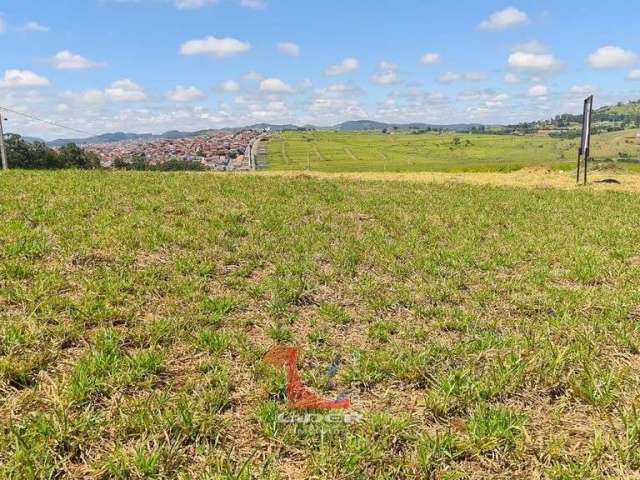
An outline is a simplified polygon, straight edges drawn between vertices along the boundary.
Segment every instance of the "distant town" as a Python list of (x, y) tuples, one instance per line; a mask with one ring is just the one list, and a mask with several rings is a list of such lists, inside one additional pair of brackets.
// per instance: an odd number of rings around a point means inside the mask
[(252, 170), (254, 166), (255, 153), (254, 148), (259, 140), (265, 135), (266, 131), (250, 130), (244, 130), (237, 132), (219, 132), (191, 137), (174, 139), (135, 139), (116, 142), (95, 144), (89, 143), (80, 145), (86, 150), (98, 155), (103, 166), (109, 167), (119, 160), (128, 160), (138, 157), (145, 157), (151, 165), (156, 165), (172, 160), (182, 160), (201, 163), (204, 167), (219, 171), (243, 171)]

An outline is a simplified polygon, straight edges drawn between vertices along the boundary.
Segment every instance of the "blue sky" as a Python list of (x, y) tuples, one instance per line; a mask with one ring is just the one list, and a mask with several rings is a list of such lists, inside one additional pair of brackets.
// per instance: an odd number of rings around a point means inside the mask
[[(0, 105), (93, 133), (112, 131), (156, 132), (244, 125), (259, 122), (330, 125), (346, 120), (368, 118), (382, 121), (447, 123), (468, 122), (505, 123), (544, 118), (566, 112), (578, 112), (582, 98), (593, 92), (599, 105), (640, 97), (640, 31), (634, 26), (640, 7), (629, 1), (509, 1), (326, 0), (322, 2), (279, 0), (4, 0), (0, 6)], [(78, 134), (9, 113), (8, 130), (48, 138)]]

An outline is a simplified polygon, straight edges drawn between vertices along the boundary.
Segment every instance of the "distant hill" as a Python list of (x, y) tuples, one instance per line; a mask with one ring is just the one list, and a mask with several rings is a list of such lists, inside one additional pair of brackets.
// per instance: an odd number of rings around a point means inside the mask
[(594, 116), (598, 119), (604, 120), (609, 119), (617, 119), (618, 121), (626, 119), (631, 120), (637, 120), (640, 116), (640, 100), (624, 103), (621, 102), (612, 106), (606, 106), (598, 109), (594, 112)]
[(50, 146), (59, 147), (71, 143), (80, 144), (100, 144), (143, 139), (149, 140), (186, 138), (224, 131), (234, 132), (248, 129), (259, 130), (268, 129), (275, 132), (292, 131), (304, 129), (309, 130), (331, 130), (349, 132), (359, 132), (388, 129), (413, 130), (422, 130), (433, 129), (466, 132), (475, 127), (480, 127), (482, 124), (461, 124), (441, 125), (421, 123), (394, 124), (367, 120), (359, 120), (357, 121), (349, 121), (330, 127), (318, 127), (311, 125), (299, 126), (291, 124), (281, 124), (258, 123), (245, 127), (202, 130), (192, 132), (170, 131), (161, 134), (141, 133), (143, 134), (119, 132), (102, 134), (93, 137), (69, 139), (58, 139), (46, 143)]
[[(596, 108), (593, 113), (593, 133), (597, 134), (607, 132), (619, 131), (631, 128), (640, 128), (640, 100)], [(558, 115), (551, 119), (531, 122), (526, 122), (515, 125), (506, 126), (507, 131), (518, 131), (522, 133), (532, 133), (541, 130), (560, 130), (560, 133), (556, 132), (552, 134), (564, 138), (572, 138), (580, 136), (580, 130), (583, 118), (583, 114), (564, 114)]]
[(134, 140), (144, 138), (153, 138), (154, 134), (139, 134), (131, 133), (118, 132), (114, 133), (108, 133), (82, 139), (58, 139), (54, 141), (47, 142), (49, 146), (58, 147), (71, 143), (82, 144), (90, 143), (95, 144), (110, 143), (122, 141)]
[(58, 147), (73, 143), (78, 145), (87, 144), (100, 144), (143, 139), (148, 140), (173, 139), (188, 138), (201, 135), (212, 134), (222, 131), (238, 131), (248, 129), (260, 130), (269, 128), (274, 131), (296, 130), (300, 128), (294, 125), (274, 125), (263, 123), (247, 127), (219, 129), (220, 130), (211, 129), (188, 132), (174, 130), (159, 134), (144, 133), (140, 134), (120, 132), (108, 133), (86, 138), (62, 139), (46, 142), (50, 147)]
[(25, 136), (27, 137), (20, 137), (27, 143), (46, 143), (42, 139), (35, 137)]
[[(290, 124), (281, 125), (264, 123), (259, 123), (246, 127), (246, 129), (261, 130), (265, 129), (269, 129), (272, 131), (283, 131), (298, 130), (302, 127)], [(232, 129), (235, 130), (242, 130), (240, 129)], [(310, 127), (313, 128), (315, 127)]]
[(422, 130), (433, 129), (455, 131), (469, 131), (475, 128), (482, 126), (481, 124), (459, 124), (441, 125), (421, 123), (408, 123), (404, 124), (400, 123), (386, 123), (367, 120), (361, 120), (359, 121), (351, 121), (345, 122), (334, 127), (335, 130), (353, 132), (389, 129), (412, 130)]

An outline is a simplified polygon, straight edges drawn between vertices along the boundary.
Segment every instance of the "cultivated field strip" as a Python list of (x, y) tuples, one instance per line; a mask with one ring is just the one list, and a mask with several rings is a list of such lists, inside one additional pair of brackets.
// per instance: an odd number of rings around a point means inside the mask
[[(269, 165), (272, 170), (310, 170), (324, 172), (355, 172), (378, 171), (403, 172), (440, 171), (507, 172), (533, 165), (542, 165), (561, 170), (569, 170), (575, 167), (578, 144), (576, 140), (564, 140), (541, 136), (487, 135), (458, 133), (433, 133), (420, 134), (398, 133), (391, 135), (374, 133), (313, 132), (289, 132), (272, 136), (268, 144)], [(594, 136), (592, 154), (599, 161), (618, 159), (622, 154), (636, 159), (640, 158), (640, 148), (636, 142), (628, 139), (636, 134), (634, 130)], [(620, 163), (618, 169), (639, 169), (635, 163)]]

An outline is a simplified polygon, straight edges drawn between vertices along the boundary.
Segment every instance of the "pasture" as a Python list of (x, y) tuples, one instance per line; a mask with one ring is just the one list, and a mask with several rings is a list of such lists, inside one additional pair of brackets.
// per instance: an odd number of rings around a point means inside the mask
[[(575, 168), (579, 140), (554, 139), (547, 136), (528, 136), (488, 135), (457, 133), (398, 134), (325, 132), (288, 132), (274, 135), (268, 143), (267, 169), (279, 171), (283, 170), (329, 172), (420, 172), (431, 171), (454, 172), (509, 172), (533, 165), (543, 165), (558, 170), (570, 170)], [(640, 144), (635, 138), (636, 131), (627, 131), (594, 136), (591, 154), (598, 160), (618, 158), (620, 152), (626, 153), (635, 158), (640, 158)]]
[[(322, 179), (304, 175), (274, 176), (195, 173), (72, 172), (10, 172), (0, 177), (0, 478), (406, 479), (519, 478), (580, 479), (633, 477), (640, 467), (640, 293), (640, 212), (636, 193), (505, 188), (461, 184)], [(349, 396), (361, 423), (283, 424), (277, 416), (286, 410), (284, 374), (261, 361), (272, 346), (280, 344), (300, 346), (303, 381), (327, 397)], [(328, 385), (326, 371), (336, 357), (342, 358), (333, 387)], [(362, 157), (365, 146), (354, 145), (352, 155)]]

